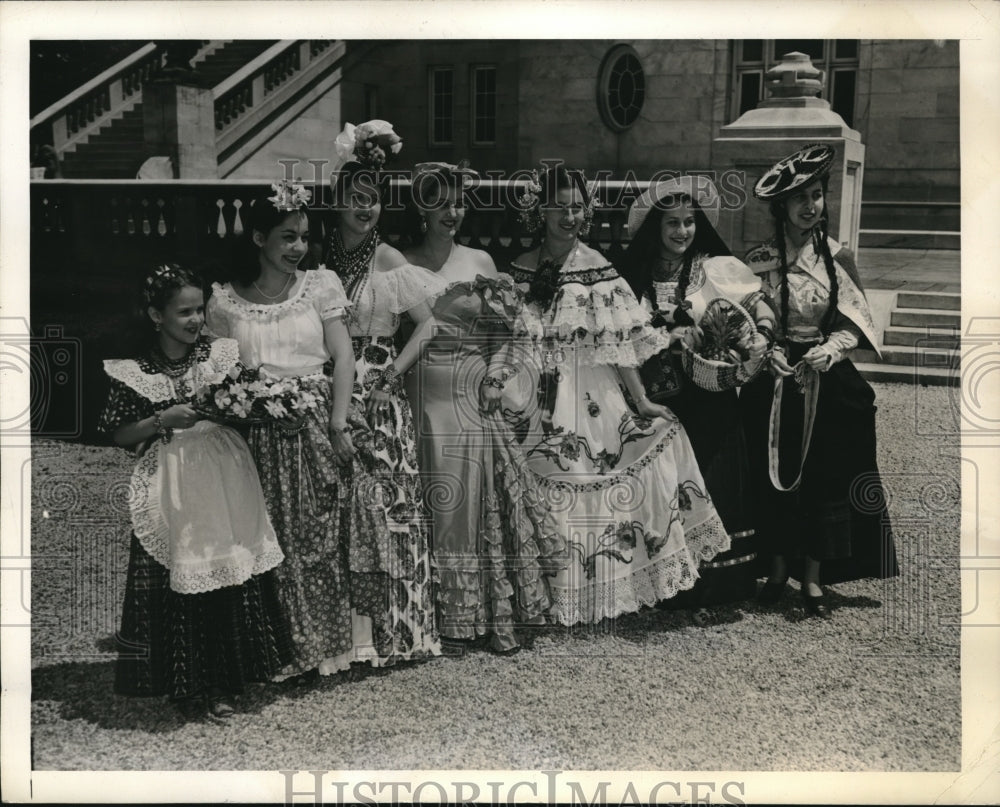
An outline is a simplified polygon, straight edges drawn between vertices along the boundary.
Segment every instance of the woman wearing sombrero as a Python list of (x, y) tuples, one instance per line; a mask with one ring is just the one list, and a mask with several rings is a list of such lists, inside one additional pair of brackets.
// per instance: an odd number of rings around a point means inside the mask
[(746, 312), (748, 359), (759, 366), (775, 328), (774, 314), (762, 299), (760, 279), (732, 254), (715, 229), (719, 214), (719, 196), (713, 183), (704, 176), (685, 176), (654, 183), (630, 208), (628, 222), (632, 240), (623, 259), (623, 276), (652, 315), (655, 325), (672, 338), (672, 353), (655, 359), (642, 372), (648, 395), (671, 408), (687, 430), (708, 490), (731, 539), (731, 549), (702, 564), (696, 586), (668, 602), (681, 607), (699, 607), (751, 598), (756, 593), (757, 559), (749, 497), (751, 493), (745, 444), (735, 384), (725, 389), (705, 389), (686, 374), (676, 355), (682, 340), (692, 344), (703, 335), (698, 326), (723, 315), (735, 305)]
[(898, 574), (891, 527), (875, 456), (875, 394), (847, 356), (857, 346), (877, 350), (875, 330), (852, 254), (827, 235), (827, 181), (834, 154), (832, 146), (809, 145), (778, 162), (755, 184), (754, 197), (769, 204), (775, 227), (774, 239), (751, 250), (746, 257), (778, 317), (770, 368), (774, 379), (765, 377), (744, 387), (741, 397), (757, 494), (757, 533), (771, 561), (770, 575), (758, 598), (766, 604), (783, 598), (788, 576), (799, 576), (806, 611), (815, 616), (829, 617), (821, 585), (869, 577), (884, 578)]

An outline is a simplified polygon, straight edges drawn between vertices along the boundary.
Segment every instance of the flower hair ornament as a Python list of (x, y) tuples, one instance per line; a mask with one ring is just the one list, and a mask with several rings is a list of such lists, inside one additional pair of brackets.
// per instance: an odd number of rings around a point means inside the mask
[(522, 194), (517, 200), (519, 208), (518, 218), (525, 230), (529, 233), (534, 233), (541, 227), (542, 219), (540, 208), (540, 194), (542, 189), (537, 170), (533, 169)]
[(280, 180), (270, 186), (276, 194), (268, 199), (278, 211), (294, 212), (310, 202), (312, 193), (301, 184), (294, 184), (286, 180)]
[(150, 272), (145, 279), (143, 290), (143, 295), (147, 305), (151, 305), (165, 287), (184, 283), (180, 268), (170, 264), (162, 264)]
[(369, 169), (380, 170), (391, 157), (401, 151), (403, 143), (401, 138), (394, 132), (392, 124), (383, 120), (372, 120), (356, 126), (350, 123), (346, 123), (342, 132), (336, 137), (334, 145), (337, 157), (342, 166), (348, 162), (354, 161)]
[[(526, 184), (524, 193), (518, 199), (519, 212), (518, 218), (528, 233), (534, 233), (540, 229), (543, 221), (541, 212), (540, 197), (542, 187), (538, 171), (533, 169), (530, 178)], [(586, 183), (585, 194), (588, 200), (584, 210), (584, 216), (582, 225), (580, 229), (580, 235), (585, 236), (590, 232), (596, 209), (602, 206), (596, 196), (597, 180)]]

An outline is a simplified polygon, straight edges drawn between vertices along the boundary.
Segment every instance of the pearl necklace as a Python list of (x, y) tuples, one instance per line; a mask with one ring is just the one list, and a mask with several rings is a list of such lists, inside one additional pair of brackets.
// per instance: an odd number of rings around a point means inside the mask
[(287, 277), (285, 282), (277, 294), (272, 296), (264, 292), (258, 285), (256, 281), (252, 281), (252, 285), (261, 296), (268, 300), (277, 300), (284, 294), (288, 288), (290, 283), (295, 276), (294, 274), (289, 274)]

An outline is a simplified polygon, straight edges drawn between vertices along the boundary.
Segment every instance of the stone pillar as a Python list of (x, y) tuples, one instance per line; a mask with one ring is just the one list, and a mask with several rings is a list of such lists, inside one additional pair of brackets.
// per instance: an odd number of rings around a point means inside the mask
[(840, 116), (831, 109), (828, 101), (817, 97), (823, 88), (824, 73), (814, 67), (806, 54), (790, 53), (767, 72), (770, 97), (732, 123), (721, 128), (719, 136), (713, 142), (713, 162), (720, 180), (726, 172), (736, 171), (745, 173), (745, 182), (721, 181), (722, 207), (718, 230), (735, 254), (740, 256), (748, 249), (774, 234), (767, 205), (753, 198), (752, 190), (756, 182), (771, 165), (809, 143), (824, 143), (834, 146), (836, 154), (830, 174), (827, 211), (830, 236), (857, 251), (865, 150), (860, 133), (850, 128)]
[(143, 115), (146, 156), (169, 156), (173, 162), (175, 178), (213, 179), (218, 177), (214, 100), (212, 90), (171, 81), (154, 80), (143, 86)]

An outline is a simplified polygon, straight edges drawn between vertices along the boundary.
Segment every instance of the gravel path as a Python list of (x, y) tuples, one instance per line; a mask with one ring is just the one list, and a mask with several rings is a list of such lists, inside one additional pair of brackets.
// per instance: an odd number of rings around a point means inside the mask
[(119, 616), (128, 544), (126, 497), (131, 458), (121, 450), (51, 442), (35, 443), (32, 474), (33, 620), (33, 767), (44, 770), (456, 769), (946, 771), (960, 768), (961, 707), (959, 675), (959, 466), (954, 389), (878, 384), (880, 463), (890, 500), (902, 575), (895, 580), (850, 582), (828, 590), (835, 617), (827, 622), (807, 619), (796, 597), (779, 608), (763, 609), (753, 604), (714, 610), (707, 626), (696, 625), (689, 614), (650, 609), (620, 619), (605, 631), (548, 628), (536, 634), (532, 648), (506, 660), (483, 653), (371, 674), (357, 683), (329, 679), (301, 692), (274, 686), (255, 686), (242, 701), (242, 711), (226, 725), (182, 722), (161, 699), (130, 699), (113, 695), (111, 641)]

